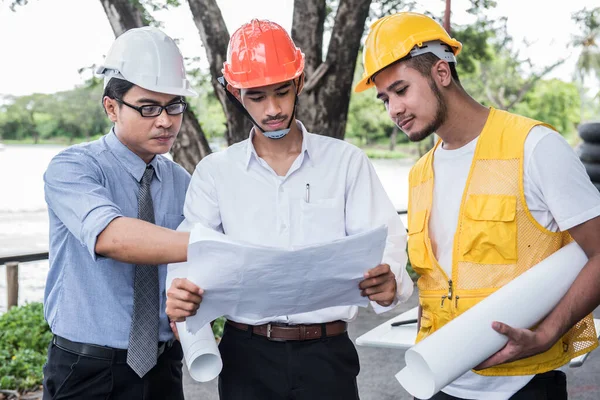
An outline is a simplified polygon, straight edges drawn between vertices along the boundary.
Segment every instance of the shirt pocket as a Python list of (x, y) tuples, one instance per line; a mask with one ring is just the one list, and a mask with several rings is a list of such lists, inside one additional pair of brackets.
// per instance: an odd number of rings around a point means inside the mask
[(416, 272), (421, 275), (432, 269), (431, 263), (427, 263), (427, 251), (425, 241), (425, 223), (427, 214), (426, 210), (416, 212), (410, 212), (408, 216), (408, 252), (411, 265)]
[(304, 244), (310, 244), (328, 242), (337, 239), (342, 238), (346, 236), (345, 221), (345, 200), (343, 196), (333, 197), (335, 198), (322, 199), (307, 203), (303, 199), (300, 204), (302, 234)]
[(165, 214), (163, 218), (163, 222), (161, 226), (171, 229), (176, 230), (177, 228), (181, 223), (184, 219), (184, 215), (174, 214)]
[(517, 259), (517, 234), (516, 211), (516, 196), (502, 195), (470, 195), (467, 201), (465, 211), (465, 218), (463, 223), (460, 241), (461, 245), (462, 261), (484, 264), (514, 264)]

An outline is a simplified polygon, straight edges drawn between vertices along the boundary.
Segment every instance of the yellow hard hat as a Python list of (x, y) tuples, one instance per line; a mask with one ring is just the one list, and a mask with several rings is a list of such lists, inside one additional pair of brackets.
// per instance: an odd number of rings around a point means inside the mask
[[(355, 86), (354, 91), (359, 92), (366, 90), (374, 85), (371, 79), (373, 75), (400, 59), (410, 54), (415, 55), (431, 52), (448, 61), (455, 61), (454, 56), (459, 54), (462, 44), (455, 39), (451, 38), (440, 24), (428, 16), (412, 12), (400, 12), (379, 19), (371, 25), (363, 50), (363, 60), (364, 72), (361, 81)], [(440, 42), (450, 47), (451, 51), (447, 57), (440, 53)]]

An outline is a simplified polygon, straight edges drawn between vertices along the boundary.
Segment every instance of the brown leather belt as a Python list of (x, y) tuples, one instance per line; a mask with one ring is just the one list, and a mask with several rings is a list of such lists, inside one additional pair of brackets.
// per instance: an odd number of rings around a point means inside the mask
[(251, 329), (254, 334), (266, 337), (270, 340), (277, 341), (297, 341), (310, 340), (341, 335), (347, 331), (347, 323), (341, 320), (321, 324), (299, 325), (287, 325), (271, 323), (260, 325), (250, 325), (227, 320), (227, 323), (237, 329), (244, 331)]

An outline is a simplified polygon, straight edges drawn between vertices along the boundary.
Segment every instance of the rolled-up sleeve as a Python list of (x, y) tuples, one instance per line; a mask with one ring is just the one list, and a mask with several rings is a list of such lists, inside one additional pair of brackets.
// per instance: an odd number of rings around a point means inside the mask
[(382, 262), (390, 265), (390, 269), (396, 275), (397, 289), (396, 298), (392, 305), (385, 307), (378, 305), (375, 301), (371, 303), (376, 313), (381, 313), (392, 309), (400, 302), (406, 301), (413, 293), (413, 283), (406, 270), (407, 260), (406, 246), (407, 240), (406, 230), (392, 203), (384, 189), (372, 165), (365, 154), (361, 152), (357, 155), (348, 172), (348, 180), (349, 184), (346, 195), (346, 230), (348, 235), (357, 234), (382, 225), (386, 225), (388, 229), (388, 234)]
[(204, 226), (223, 233), (220, 211), (216, 190), (215, 183), (211, 170), (212, 158), (216, 155), (211, 155), (201, 160), (196, 167), (187, 190), (184, 206), (184, 221), (180, 226), (178, 230), (191, 231), (194, 225), (198, 223)]
[(49, 208), (60, 220), (74, 237), (78, 239), (82, 246), (86, 246), (92, 258), (96, 259), (95, 247), (98, 235), (103, 231), (112, 220), (123, 215), (120, 209), (112, 200), (111, 194), (105, 185), (102, 170), (95, 159), (83, 151), (69, 149), (60, 153), (52, 159), (44, 175), (45, 199)]

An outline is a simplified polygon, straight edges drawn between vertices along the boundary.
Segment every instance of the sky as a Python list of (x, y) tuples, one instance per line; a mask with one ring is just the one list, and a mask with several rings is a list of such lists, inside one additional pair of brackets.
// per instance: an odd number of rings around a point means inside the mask
[[(114, 38), (112, 31), (99, 0), (30, 0), (28, 5), (16, 8), (16, 12), (12, 12), (8, 6), (9, 0), (0, 0), (0, 95), (24, 95), (34, 93), (50, 93), (70, 89), (82, 83), (86, 77), (79, 74), (78, 69), (101, 63)], [(508, 33), (513, 36), (523, 55), (532, 59), (535, 70), (541, 70), (560, 57), (568, 57), (567, 61), (548, 76), (571, 82), (578, 53), (567, 47), (578, 29), (571, 19), (571, 14), (585, 7), (593, 8), (599, 0), (573, 0), (551, 3), (547, 0), (498, 0), (498, 6), (489, 15), (508, 16)], [(287, 30), (291, 30), (293, 7), (293, 0), (217, 0), (230, 33), (244, 23), (255, 17), (272, 20), (279, 23)], [(163, 31), (177, 40), (184, 56), (205, 58), (203, 47), (196, 27), (193, 22), (187, 3), (183, 0), (183, 5), (176, 9), (154, 13), (156, 19), (164, 23)], [(462, 11), (468, 7), (468, 0), (452, 0), (453, 22), (468, 23), (472, 17)], [(444, 4), (442, 0), (420, 0), (421, 5), (416, 11), (429, 11), (442, 16)]]

